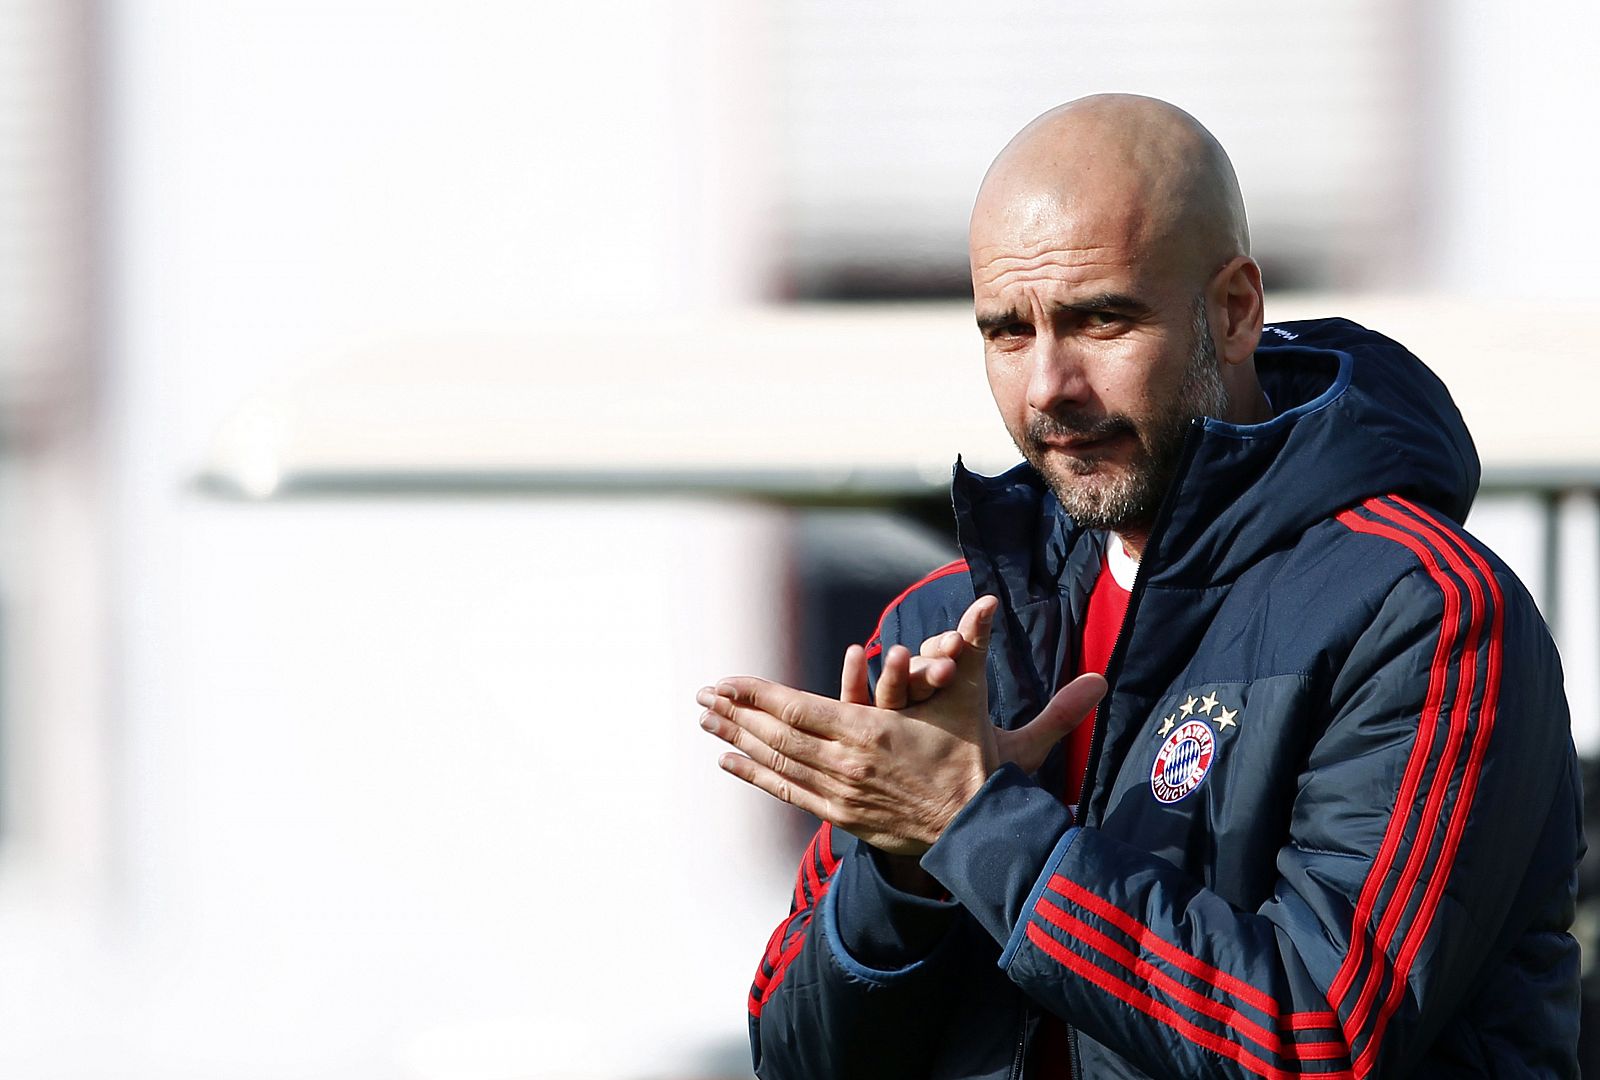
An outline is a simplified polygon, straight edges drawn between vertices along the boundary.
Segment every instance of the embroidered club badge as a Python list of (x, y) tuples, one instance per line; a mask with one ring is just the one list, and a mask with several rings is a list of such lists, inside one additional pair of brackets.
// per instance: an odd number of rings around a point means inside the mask
[(1156, 756), (1151, 773), (1151, 785), (1155, 798), (1163, 804), (1175, 803), (1193, 792), (1205, 779), (1215, 758), (1216, 746), (1215, 736), (1210, 726), (1199, 719), (1188, 719), (1171, 731)]

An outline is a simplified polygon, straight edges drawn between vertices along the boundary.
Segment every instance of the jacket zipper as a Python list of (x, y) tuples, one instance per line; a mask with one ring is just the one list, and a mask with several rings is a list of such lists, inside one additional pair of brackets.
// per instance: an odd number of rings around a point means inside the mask
[(1028, 1021), (1030, 1009), (1025, 1002), (1021, 1008), (1019, 1015), (1019, 1024), (1013, 1061), (1008, 1080), (1021, 1080), (1024, 1064)]
[[(1113, 669), (1120, 671), (1120, 658), (1127, 627), (1135, 607), (1135, 600), (1143, 579), (1143, 561), (1142, 556), (1130, 594), (1128, 613), (1119, 627), (1107, 665), (1108, 690), (1105, 697), (1097, 704), (1091, 722), (1091, 744), (1078, 804), (1075, 810), (1074, 824), (1081, 823), (1084, 819), (1092, 778), (1101, 750), (1102, 734), (1100, 722), (1101, 715), (1111, 696), (1110, 686)], [(1070, 1069), (1073, 1080), (1082, 1080), (1083, 1076), (1078, 1031), (1075, 1025), (1067, 1025), (1067, 1039), (1070, 1056)]]
[[(1137, 610), (1146, 576), (1144, 559), (1142, 553), (1131, 590), (1126, 614), (1115, 638), (1105, 674), (1108, 684), (1107, 693), (1096, 706), (1091, 722), (1091, 741), (1084, 779), (1075, 813), (1074, 825), (1083, 822), (1103, 741), (1102, 718), (1114, 693), (1115, 680), (1120, 674), (1127, 631)], [(1196, 420), (1187, 432), (1177, 467), (1174, 471), (1172, 483), (1174, 487), (1188, 470), (1199, 443), (1198, 433), (1203, 425)], [(1148, 551), (1167, 523), (1173, 504), (1171, 498), (1164, 500), (1143, 549)]]
[[(1101, 719), (1112, 697), (1115, 676), (1119, 676), (1127, 631), (1142, 595), (1145, 562), (1142, 553), (1130, 593), (1127, 612), (1119, 628), (1108, 660), (1105, 675), (1108, 685), (1107, 693), (1097, 705), (1091, 719), (1090, 750), (1086, 763), (1084, 778), (1074, 816), (1074, 824), (1079, 825), (1084, 821), (1094, 776), (1102, 750), (1103, 734)], [(1187, 471), (1199, 442), (1197, 431), (1202, 425), (1194, 422), (1187, 433), (1178, 465), (1173, 475), (1174, 486)], [(1072, 1080), (1083, 1080), (1078, 1030), (1075, 1025), (1066, 1025)], [(1145, 544), (1146, 553), (1170, 516), (1171, 499), (1164, 501)]]

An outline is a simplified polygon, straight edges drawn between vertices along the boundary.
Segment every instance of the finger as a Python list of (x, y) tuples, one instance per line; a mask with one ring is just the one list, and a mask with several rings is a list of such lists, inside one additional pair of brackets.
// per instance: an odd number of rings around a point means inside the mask
[(958, 624), (958, 632), (968, 645), (980, 652), (987, 652), (994, 618), (999, 605), (998, 598), (992, 595), (985, 595), (977, 598), (964, 612)]
[(1067, 730), (1074, 728), (1089, 717), (1108, 690), (1107, 680), (1099, 673), (1089, 672), (1077, 676), (1065, 686), (1060, 688), (1039, 716), (1065, 725)]
[(919, 656), (926, 658), (946, 657), (951, 658), (957, 657), (966, 644), (957, 630), (950, 630), (927, 638), (920, 647)]
[(964, 612), (958, 624), (958, 634), (963, 640), (962, 651), (956, 659), (961, 693), (987, 697), (986, 672), (988, 647), (991, 637), (993, 622), (999, 607), (999, 600), (990, 594), (977, 598)]
[(750, 754), (749, 747), (735, 743), (734, 731), (744, 731), (776, 753), (810, 767), (825, 767), (830, 742), (760, 709), (736, 704), (728, 697), (703, 691), (707, 708), (701, 719), (701, 727)]
[(1033, 721), (1014, 731), (999, 733), (998, 746), (1001, 759), (1016, 762), (1026, 773), (1036, 771), (1054, 746), (1087, 719), (1106, 692), (1107, 684), (1103, 676), (1093, 673), (1086, 673), (1074, 679), (1056, 693)]
[[(796, 735), (791, 729), (782, 729), (777, 736), (789, 738), (788, 754), (781, 752), (748, 728), (708, 710), (701, 718), (701, 727), (775, 773), (816, 791), (834, 791), (838, 785), (806, 762), (815, 759), (816, 747), (802, 742), (805, 737)], [(747, 718), (765, 714), (747, 712)]]
[(735, 753), (728, 753), (721, 756), (718, 763), (723, 770), (780, 800), (826, 820), (828, 816), (829, 803), (827, 799), (749, 758)]
[(841, 687), (840, 700), (847, 703), (866, 705), (872, 704), (872, 700), (869, 679), (869, 671), (864, 648), (860, 645), (852, 645), (847, 648), (841, 673)]
[(910, 652), (903, 645), (893, 645), (883, 655), (883, 667), (877, 685), (874, 699), (877, 707), (884, 709), (902, 709), (908, 702), (910, 675)]
[(958, 672), (956, 661), (942, 657), (934, 658), (918, 657), (911, 660), (908, 696), (912, 703), (919, 703), (926, 700), (939, 690), (954, 683)]
[(791, 688), (768, 680), (747, 676), (737, 676), (721, 680), (715, 687), (702, 688), (696, 699), (703, 706), (727, 717), (728, 713), (716, 703), (719, 699), (728, 709), (742, 707), (760, 711), (791, 726), (824, 738), (836, 738), (848, 731), (849, 726), (844, 717), (844, 710), (856, 706), (846, 706), (837, 701)]

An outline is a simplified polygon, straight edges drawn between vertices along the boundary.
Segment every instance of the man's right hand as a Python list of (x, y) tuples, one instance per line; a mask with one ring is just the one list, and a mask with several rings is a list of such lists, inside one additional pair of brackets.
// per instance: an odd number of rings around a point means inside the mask
[[(869, 675), (863, 647), (851, 646), (845, 654), (841, 683), (841, 700), (859, 704), (875, 704), (878, 708), (901, 709), (927, 700), (956, 681), (962, 655), (978, 646), (977, 600), (964, 613), (957, 628), (925, 639), (915, 657), (902, 645), (893, 645), (883, 655), (883, 668), (876, 687), (869, 696)], [(1024, 772), (1033, 773), (1041, 766), (1052, 748), (1089, 716), (1107, 690), (1105, 679), (1097, 673), (1082, 674), (1060, 689), (1035, 719), (1017, 730), (997, 732), (999, 761), (1016, 763)]]
[(928, 638), (922, 643), (918, 655), (912, 656), (904, 646), (894, 645), (884, 654), (883, 671), (869, 701), (867, 684), (868, 676), (864, 650), (854, 645), (846, 652), (842, 680), (841, 699), (884, 708), (899, 709), (928, 700), (938, 691), (951, 685), (957, 676), (959, 661), (976, 631), (970, 608), (960, 629), (947, 631)]
[[(963, 615), (957, 628), (925, 639), (915, 657), (904, 646), (894, 645), (884, 652), (883, 668), (876, 686), (869, 692), (869, 675), (864, 648), (851, 645), (845, 655), (841, 679), (841, 701), (898, 710), (927, 700), (956, 681), (962, 656), (978, 644), (977, 601)], [(1052, 748), (1090, 715), (1108, 688), (1104, 677), (1087, 672), (1061, 688), (1035, 719), (1017, 730), (996, 732), (1000, 762), (1013, 762), (1030, 775), (1039, 768)], [(905, 891), (928, 896), (942, 895), (942, 887), (921, 868), (916, 857), (888, 855), (884, 861), (891, 883)]]

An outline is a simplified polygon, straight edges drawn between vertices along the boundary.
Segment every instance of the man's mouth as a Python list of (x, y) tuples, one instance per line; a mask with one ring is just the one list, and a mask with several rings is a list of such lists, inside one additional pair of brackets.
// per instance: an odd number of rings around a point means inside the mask
[(1076, 455), (1089, 453), (1103, 448), (1127, 433), (1121, 429), (1117, 429), (1103, 434), (1074, 436), (1049, 436), (1037, 440), (1042, 447)]

